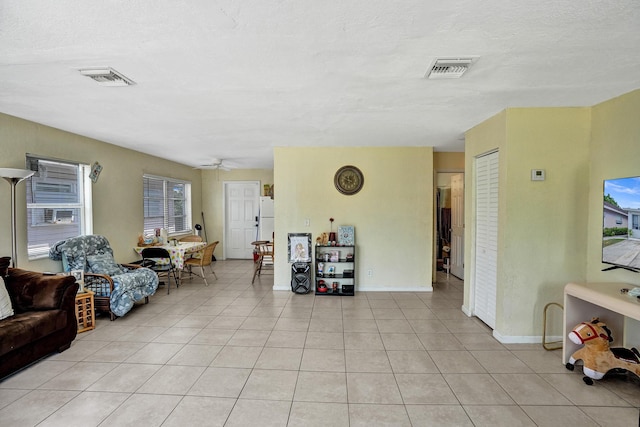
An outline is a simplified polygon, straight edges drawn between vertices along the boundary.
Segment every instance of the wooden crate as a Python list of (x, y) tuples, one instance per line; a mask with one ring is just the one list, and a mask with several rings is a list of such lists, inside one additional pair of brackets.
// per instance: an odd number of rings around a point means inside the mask
[(75, 307), (78, 326), (78, 333), (84, 332), (95, 328), (94, 292), (88, 290), (77, 294), (75, 299), (76, 305)]

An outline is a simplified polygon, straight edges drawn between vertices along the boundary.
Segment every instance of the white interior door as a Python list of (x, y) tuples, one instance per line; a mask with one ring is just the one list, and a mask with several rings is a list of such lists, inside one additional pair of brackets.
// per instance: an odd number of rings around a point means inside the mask
[(498, 185), (499, 181), (498, 164), (499, 159), (497, 151), (475, 159), (476, 228), (475, 247), (474, 302), (473, 314), (479, 318), (489, 326), (495, 329), (497, 298), (497, 255), (498, 233)]
[(226, 258), (238, 259), (251, 259), (253, 256), (254, 245), (250, 244), (257, 239), (257, 232), (260, 190), (260, 182), (229, 182), (225, 183), (225, 254)]
[(451, 234), (450, 273), (463, 280), (464, 276), (464, 174), (456, 174), (451, 177), (451, 192), (452, 196), (451, 205)]

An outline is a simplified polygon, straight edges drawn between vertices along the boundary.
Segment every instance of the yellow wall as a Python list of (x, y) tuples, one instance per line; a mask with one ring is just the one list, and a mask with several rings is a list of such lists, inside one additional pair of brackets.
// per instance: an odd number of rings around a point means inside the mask
[[(25, 168), (25, 153), (91, 164), (97, 160), (104, 168), (97, 183), (93, 184), (93, 232), (107, 236), (118, 262), (127, 262), (138, 258), (132, 248), (136, 244), (138, 234), (143, 230), (143, 194), (142, 175), (146, 173), (192, 181), (192, 203), (194, 223), (198, 221), (202, 207), (201, 200), (201, 173), (190, 167), (42, 125), (6, 115), (0, 113), (0, 167)], [(25, 189), (24, 182), (17, 185), (17, 229), (18, 267), (39, 271), (59, 271), (61, 267), (59, 262), (44, 259), (28, 262), (26, 251), (26, 224)], [(9, 206), (10, 186), (3, 180), (0, 184), (0, 198), (6, 201), (0, 210), (0, 222), (4, 228), (0, 234), (0, 254), (11, 255), (10, 226), (10, 210)]]
[[(497, 150), (501, 153), (506, 153), (506, 111), (503, 111), (469, 130), (465, 135), (465, 245), (465, 251), (464, 255), (465, 263), (465, 278), (463, 309), (467, 314), (472, 314), (471, 299), (471, 288), (470, 284), (475, 271), (475, 247), (473, 243), (475, 239), (475, 214), (476, 206), (474, 194), (475, 182), (475, 168), (474, 159), (479, 156)], [(499, 163), (501, 180), (504, 175), (504, 161)], [(499, 215), (503, 215), (504, 207), (500, 203), (499, 208)], [(499, 231), (498, 240), (503, 235)]]
[[(288, 148), (280, 147), (275, 149), (274, 181), (276, 190), (275, 203), (276, 260), (274, 284), (276, 289), (290, 289), (290, 265), (287, 261), (287, 233), (312, 233), (313, 242), (321, 232), (330, 232), (330, 217), (334, 218), (334, 231), (341, 225), (354, 225), (357, 249), (356, 291), (371, 290), (432, 290), (433, 192), (433, 153), (431, 147)], [(364, 187), (358, 194), (351, 196), (341, 195), (334, 187), (333, 179), (337, 168), (349, 164), (359, 167), (364, 175)], [(305, 228), (305, 219), (309, 219), (311, 225)], [(367, 275), (368, 270), (372, 270), (372, 276)]]
[(636, 176), (640, 176), (640, 121), (638, 117), (640, 110), (640, 89), (594, 106), (592, 114), (592, 129), (590, 175), (589, 184), (589, 220), (587, 232), (588, 237), (587, 280), (595, 282), (615, 282), (631, 284), (631, 286), (638, 286), (638, 274), (620, 269), (604, 272), (600, 271), (608, 266), (601, 263), (603, 191), (603, 180), (608, 179)]
[(442, 172), (463, 171), (465, 167), (465, 152), (433, 152), (434, 162), (434, 170), (437, 172)]
[[(218, 259), (225, 259), (224, 248), (224, 182), (235, 181), (259, 181), (261, 194), (263, 194), (263, 185), (268, 184), (273, 185), (273, 169), (239, 169), (230, 171), (214, 170), (202, 170), (202, 187), (203, 191), (202, 200), (203, 211), (205, 219), (206, 233), (207, 240), (212, 241), (218, 240), (220, 242), (216, 250), (215, 254)], [(201, 219), (201, 212), (196, 213)], [(200, 219), (196, 222), (202, 224), (202, 220)]]
[[(503, 341), (537, 341), (542, 333), (542, 315), (544, 306), (551, 301), (562, 302), (563, 288), (566, 282), (585, 279), (586, 240), (589, 163), (590, 108), (514, 108), (509, 109), (482, 125), (469, 131), (467, 145), (467, 171), (472, 171), (475, 156), (495, 148), (499, 148), (499, 210), (497, 304), (495, 335)], [(465, 271), (465, 310), (472, 311), (469, 288), (473, 283), (473, 240), (475, 229), (475, 206), (467, 204), (467, 267)], [(531, 169), (546, 169), (546, 181), (531, 181)], [(467, 200), (473, 200), (473, 174), (467, 174)]]

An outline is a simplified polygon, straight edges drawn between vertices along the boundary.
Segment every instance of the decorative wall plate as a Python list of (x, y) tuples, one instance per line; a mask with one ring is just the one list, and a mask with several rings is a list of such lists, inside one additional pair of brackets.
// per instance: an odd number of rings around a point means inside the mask
[(346, 195), (353, 195), (357, 193), (362, 189), (364, 182), (364, 177), (362, 172), (357, 167), (350, 165), (339, 168), (334, 177), (334, 185), (339, 192)]

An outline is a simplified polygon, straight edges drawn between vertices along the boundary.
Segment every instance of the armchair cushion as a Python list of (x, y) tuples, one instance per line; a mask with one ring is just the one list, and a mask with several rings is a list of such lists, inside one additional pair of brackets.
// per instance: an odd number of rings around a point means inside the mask
[(49, 254), (49, 258), (62, 261), (64, 271), (81, 270), (86, 272), (88, 267), (87, 256), (106, 254), (113, 256), (113, 252), (108, 241), (104, 236), (98, 235), (86, 235), (60, 241), (54, 244), (50, 249)]
[(87, 270), (90, 272), (100, 274), (105, 274), (111, 276), (113, 276), (125, 273), (127, 270), (115, 262), (115, 261), (112, 255), (108, 253), (103, 253), (105, 254), (89, 255), (86, 257), (87, 261)]

